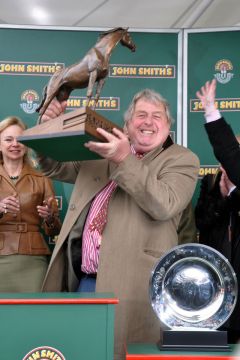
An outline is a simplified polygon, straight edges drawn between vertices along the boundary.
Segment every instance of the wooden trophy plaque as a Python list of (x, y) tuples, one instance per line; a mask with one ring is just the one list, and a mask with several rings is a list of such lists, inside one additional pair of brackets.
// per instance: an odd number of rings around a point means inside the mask
[(23, 132), (22, 136), (18, 137), (18, 141), (30, 148), (41, 154), (59, 161), (72, 161), (98, 159), (100, 156), (86, 148), (83, 144), (90, 140), (101, 141), (107, 141), (95, 129), (99, 127), (104, 129), (109, 132), (112, 132), (113, 127), (123, 130), (121, 128), (97, 113), (88, 107), (84, 107), (77, 110), (67, 113), (56, 118), (40, 124), (28, 129)]

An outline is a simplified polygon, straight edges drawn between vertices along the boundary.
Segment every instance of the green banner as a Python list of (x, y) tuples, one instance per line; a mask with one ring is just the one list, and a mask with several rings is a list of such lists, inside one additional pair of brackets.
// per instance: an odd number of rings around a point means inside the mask
[[(204, 126), (205, 121), (201, 103), (195, 94), (208, 80), (217, 79), (216, 105), (222, 115), (233, 128), (237, 135), (240, 131), (240, 75), (239, 77), (240, 69), (239, 53), (237, 45), (240, 40), (240, 30), (219, 29), (215, 30), (198, 30), (196, 31), (186, 30), (184, 38), (185, 48), (184, 59), (186, 59), (186, 72), (183, 80), (187, 90), (186, 102), (183, 104), (186, 111), (184, 121), (187, 131), (187, 137), (185, 144), (199, 156), (201, 165), (199, 176), (200, 180), (205, 175), (209, 173), (215, 173), (218, 166), (218, 163), (215, 157), (207, 136)], [(195, 195), (196, 200), (199, 190), (199, 183)]]
[[(1, 98), (0, 119), (13, 115), (18, 116), (30, 127), (35, 126), (38, 116), (35, 111), (40, 103), (43, 89), (55, 71), (60, 68), (69, 66), (81, 60), (88, 50), (94, 46), (103, 30), (78, 30), (55, 28), (48, 29), (40, 28), (15, 28), (3, 26), (0, 30), (0, 66)], [(129, 31), (137, 49), (135, 54), (119, 43), (113, 51), (110, 60), (109, 75), (102, 90), (101, 95), (96, 111), (111, 121), (121, 126), (123, 125), (123, 115), (134, 94), (144, 88), (151, 88), (161, 93), (169, 102), (172, 110), (172, 114), (176, 121), (172, 129), (172, 135), (175, 141), (177, 140), (177, 133), (181, 102), (179, 102), (179, 76), (178, 72), (179, 60), (179, 30), (167, 32)], [(61, 216), (63, 219), (68, 205), (68, 200), (72, 190), (72, 185), (56, 182), (54, 184), (59, 203)], [(70, 96), (67, 110), (71, 111), (86, 105), (86, 89), (72, 91)]]

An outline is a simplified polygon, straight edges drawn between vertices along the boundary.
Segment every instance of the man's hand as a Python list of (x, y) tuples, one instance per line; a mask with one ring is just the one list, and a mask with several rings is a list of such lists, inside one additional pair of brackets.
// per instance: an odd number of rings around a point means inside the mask
[(220, 168), (222, 172), (221, 179), (219, 184), (220, 188), (220, 191), (223, 197), (224, 197), (228, 196), (231, 191), (235, 188), (235, 186), (229, 179), (224, 168), (220, 167)]
[(97, 128), (97, 132), (103, 136), (108, 142), (105, 143), (90, 141), (84, 144), (88, 149), (98, 154), (104, 158), (112, 161), (117, 164), (121, 162), (131, 153), (130, 144), (127, 136), (121, 131), (113, 127), (113, 133), (110, 133), (101, 128)]
[(44, 113), (41, 119), (41, 123), (45, 122), (57, 117), (62, 114), (63, 114), (65, 110), (67, 105), (67, 101), (64, 101), (60, 103), (57, 99), (53, 99)]
[(215, 104), (216, 88), (216, 79), (211, 80), (213, 81), (207, 81), (204, 86), (201, 87), (200, 91), (197, 92), (196, 95), (200, 100), (202, 103), (203, 109), (205, 110), (206, 114), (210, 114), (212, 112), (216, 110)]

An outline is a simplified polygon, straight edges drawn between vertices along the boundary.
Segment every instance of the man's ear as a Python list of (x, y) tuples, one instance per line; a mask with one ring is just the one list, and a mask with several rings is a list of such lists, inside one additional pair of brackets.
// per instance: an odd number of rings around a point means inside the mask
[(123, 129), (124, 134), (128, 136), (128, 131), (126, 123), (125, 122)]

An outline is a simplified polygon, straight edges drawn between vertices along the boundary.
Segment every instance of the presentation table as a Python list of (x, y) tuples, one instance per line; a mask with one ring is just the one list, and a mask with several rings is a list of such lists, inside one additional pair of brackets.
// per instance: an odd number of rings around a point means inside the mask
[(90, 360), (113, 360), (114, 336), (114, 315), (115, 305), (119, 302), (112, 294), (92, 293), (39, 293), (29, 294), (26, 293), (22, 294), (0, 294), (0, 358), (6, 360), (77, 360), (81, 359)]

